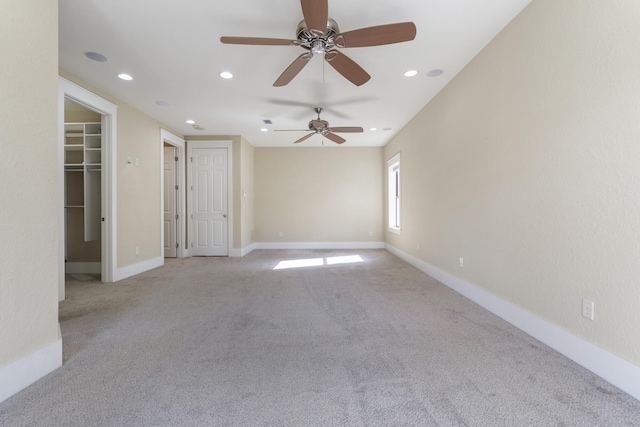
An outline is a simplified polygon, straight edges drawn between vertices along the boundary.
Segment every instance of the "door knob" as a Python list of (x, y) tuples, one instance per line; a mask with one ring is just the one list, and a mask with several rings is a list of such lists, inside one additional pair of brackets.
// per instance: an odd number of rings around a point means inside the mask
[(226, 218), (227, 216), (227, 214), (223, 214), (223, 217)]

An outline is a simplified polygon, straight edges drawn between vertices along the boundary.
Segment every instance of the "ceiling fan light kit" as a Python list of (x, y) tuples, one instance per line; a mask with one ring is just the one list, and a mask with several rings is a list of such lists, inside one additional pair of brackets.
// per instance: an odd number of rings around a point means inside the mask
[[(416, 35), (416, 28), (414, 22), (406, 22), (374, 26), (349, 31), (341, 33), (337, 23), (328, 14), (328, 0), (301, 0), (302, 13), (304, 18), (297, 26), (295, 40), (270, 38), (250, 37), (233, 37), (225, 36), (220, 39), (223, 44), (266, 45), (286, 45), (302, 47), (305, 51), (294, 60), (274, 82), (273, 86), (280, 87), (286, 85), (294, 79), (310, 61), (314, 55), (322, 55), (324, 60), (340, 74), (356, 86), (360, 86), (367, 82), (371, 77), (365, 70), (340, 50), (346, 48), (378, 46), (409, 41), (414, 39)], [(326, 126), (312, 126), (313, 120), (309, 123), (309, 129), (315, 132), (300, 139), (295, 143), (301, 142), (315, 133), (319, 133), (336, 143), (342, 144), (345, 140), (331, 132), (327, 122), (320, 120), (320, 114), (321, 108), (315, 108), (318, 115), (318, 122), (322, 122)], [(357, 132), (362, 132), (362, 128), (342, 128), (346, 129), (361, 129)], [(356, 132), (355, 130), (346, 131), (342, 132)]]

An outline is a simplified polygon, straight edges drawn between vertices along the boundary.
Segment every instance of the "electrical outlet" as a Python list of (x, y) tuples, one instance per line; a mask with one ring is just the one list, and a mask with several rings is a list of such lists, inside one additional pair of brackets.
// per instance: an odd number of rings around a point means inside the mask
[(459, 260), (459, 266), (462, 267), (464, 266), (464, 262), (462, 257), (460, 257)]
[(279, 232), (279, 237), (283, 237), (283, 232)]
[(137, 247), (135, 249), (135, 254), (138, 255), (140, 254), (140, 249), (141, 248)]
[(583, 298), (582, 303), (582, 316), (591, 320), (594, 320), (594, 302)]
[(373, 237), (374, 233), (371, 231), (369, 234), (370, 237)]
[(418, 250), (420, 250), (420, 243), (417, 243), (416, 248)]

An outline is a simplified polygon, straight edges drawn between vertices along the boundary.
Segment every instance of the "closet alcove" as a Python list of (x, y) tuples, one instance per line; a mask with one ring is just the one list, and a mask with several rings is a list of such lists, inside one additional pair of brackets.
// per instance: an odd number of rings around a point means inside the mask
[(64, 187), (65, 241), (65, 274), (101, 274), (101, 194), (103, 133), (102, 128), (102, 115), (68, 99), (65, 99), (64, 128)]

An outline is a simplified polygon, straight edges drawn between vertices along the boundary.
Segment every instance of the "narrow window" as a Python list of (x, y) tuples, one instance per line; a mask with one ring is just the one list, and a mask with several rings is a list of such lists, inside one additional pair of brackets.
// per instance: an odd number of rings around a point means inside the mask
[(388, 227), (389, 231), (400, 234), (400, 153), (397, 154), (387, 161), (388, 167), (388, 221), (389, 219)]

